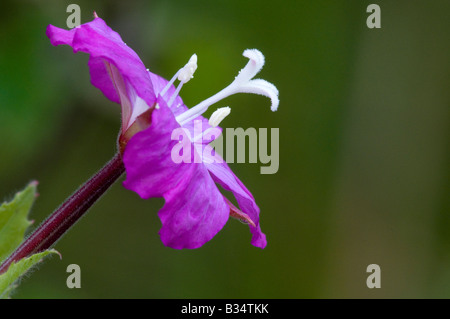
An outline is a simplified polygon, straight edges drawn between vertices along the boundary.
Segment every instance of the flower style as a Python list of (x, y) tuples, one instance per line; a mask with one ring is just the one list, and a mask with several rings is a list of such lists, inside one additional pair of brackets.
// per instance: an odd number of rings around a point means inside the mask
[[(123, 42), (119, 34), (108, 27), (105, 22), (94, 14), (94, 20), (70, 30), (65, 30), (49, 25), (47, 29), (47, 35), (53, 45), (70, 45), (75, 53), (81, 51), (90, 55), (88, 64), (93, 85), (102, 91), (108, 99), (121, 104), (122, 114), (122, 126), (118, 142), (126, 172), (126, 179), (123, 183), (124, 187), (135, 192), (144, 199), (155, 197), (163, 197), (166, 202), (158, 214), (162, 224), (159, 234), (164, 244), (175, 249), (190, 248), (198, 248), (211, 239), (223, 228), (230, 215), (247, 223), (252, 234), (251, 244), (262, 249), (266, 246), (266, 236), (261, 230), (259, 220), (259, 209), (252, 195), (223, 160), (213, 160), (221, 157), (208, 144), (220, 135), (220, 130), (217, 126), (224, 117), (230, 113), (230, 108), (222, 108), (215, 112), (209, 121), (201, 115), (209, 106), (234, 93), (253, 93), (265, 95), (271, 99), (273, 112), (278, 108), (278, 91), (272, 84), (260, 79), (252, 79), (264, 65), (264, 56), (257, 50), (246, 50), (243, 55), (250, 60), (231, 84), (223, 90), (192, 108), (187, 108), (178, 94), (182, 86), (192, 78), (197, 66), (197, 56), (193, 55), (187, 64), (176, 73), (172, 80), (168, 81), (146, 69), (138, 55)], [(173, 161), (172, 151), (181, 141), (172, 138), (173, 131), (181, 128), (191, 133), (192, 159), (200, 152), (207, 155), (200, 161)], [(219, 190), (216, 184), (233, 193), (239, 207), (235, 207)], [(177, 78), (181, 82), (176, 89), (173, 84)], [(200, 125), (200, 137), (192, 134), (199, 130)]]

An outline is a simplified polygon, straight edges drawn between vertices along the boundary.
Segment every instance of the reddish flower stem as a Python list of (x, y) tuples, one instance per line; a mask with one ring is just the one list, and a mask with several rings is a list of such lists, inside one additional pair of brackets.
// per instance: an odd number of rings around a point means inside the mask
[(56, 243), (89, 209), (123, 173), (125, 170), (120, 153), (117, 153), (106, 165), (86, 182), (74, 193), (55, 211), (34, 231), (26, 239), (0, 266), (0, 274), (6, 271), (11, 263), (39, 252), (46, 250)]

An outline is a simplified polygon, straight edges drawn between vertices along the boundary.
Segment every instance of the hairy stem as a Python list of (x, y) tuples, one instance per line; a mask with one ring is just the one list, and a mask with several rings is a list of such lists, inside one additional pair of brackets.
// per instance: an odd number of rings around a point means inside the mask
[(0, 274), (6, 271), (11, 263), (39, 252), (46, 250), (56, 243), (88, 210), (105, 192), (123, 173), (125, 170), (120, 153), (117, 153), (106, 165), (86, 182), (74, 193), (57, 209), (34, 231), (21, 244), (0, 266)]

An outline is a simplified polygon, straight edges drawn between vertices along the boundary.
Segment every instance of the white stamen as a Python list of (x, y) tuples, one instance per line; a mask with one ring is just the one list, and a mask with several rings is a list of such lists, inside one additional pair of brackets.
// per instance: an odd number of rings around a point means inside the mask
[(162, 96), (163, 97), (168, 90), (172, 85), (177, 78), (178, 74), (180, 73), (181, 69), (178, 71), (177, 71), (170, 81), (169, 81), (162, 91), (160, 92), (160, 96)]
[(182, 87), (185, 82), (180, 82), (175, 91), (172, 95), (170, 99), (167, 103), (168, 106), (170, 107), (174, 101), (175, 99), (178, 95)]
[(250, 93), (263, 95), (269, 97), (271, 100), (271, 110), (276, 111), (279, 105), (278, 92), (277, 88), (273, 84), (261, 79), (252, 79), (262, 68), (264, 64), (264, 57), (261, 52), (255, 49), (248, 49), (243, 52), (243, 55), (250, 59), (246, 66), (242, 69), (231, 84), (216, 94), (207, 99), (180, 115), (175, 119), (182, 125), (194, 119), (206, 111), (209, 106), (231, 95), (238, 93)]
[(176, 73), (160, 93), (161, 96), (164, 96), (165, 94), (172, 85), (177, 78), (180, 82), (176, 90), (172, 95), (167, 104), (170, 106), (178, 95), (184, 83), (187, 83), (193, 76), (197, 68), (197, 55), (193, 54), (187, 64)]
[(217, 127), (224, 118), (230, 114), (231, 110), (231, 108), (229, 107), (221, 107), (223, 108), (218, 108), (211, 116), (209, 120), (209, 125), (213, 127)]

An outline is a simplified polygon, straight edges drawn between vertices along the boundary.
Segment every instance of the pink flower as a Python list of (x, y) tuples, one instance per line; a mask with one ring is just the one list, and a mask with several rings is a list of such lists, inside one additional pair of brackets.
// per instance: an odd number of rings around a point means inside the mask
[[(136, 53), (126, 45), (118, 34), (108, 27), (102, 19), (96, 17), (94, 20), (71, 30), (65, 30), (49, 25), (47, 29), (47, 35), (53, 45), (65, 44), (72, 46), (75, 53), (81, 51), (90, 54), (89, 67), (92, 84), (101, 90), (108, 99), (121, 104), (122, 112), (122, 125), (119, 144), (126, 171), (126, 179), (123, 183), (124, 187), (134, 191), (144, 199), (155, 197), (164, 197), (166, 205), (157, 213), (163, 223), (159, 233), (164, 244), (177, 249), (199, 247), (214, 237), (224, 226), (230, 215), (248, 223), (252, 236), (251, 244), (264, 249), (266, 245), (266, 237), (261, 231), (259, 219), (259, 209), (252, 195), (223, 160), (217, 161), (218, 156), (208, 144), (221, 134), (217, 124), (229, 113), (229, 109), (222, 109), (214, 114), (209, 121), (201, 115), (210, 105), (231, 94), (243, 92), (262, 94), (271, 98), (273, 111), (278, 108), (278, 92), (273, 85), (263, 80), (252, 79), (259, 71), (264, 63), (264, 58), (258, 50), (246, 50), (243, 54), (251, 60), (247, 65), (227, 88), (189, 110), (178, 95), (182, 85), (191, 79), (197, 67), (197, 56), (193, 56), (185, 67), (181, 68), (170, 82), (159, 76), (148, 71)], [(173, 132), (181, 128), (185, 129), (193, 139), (190, 143), (192, 147), (192, 161), (174, 161), (172, 157), (173, 150), (180, 141), (171, 139)], [(239, 209), (221, 194), (216, 183), (233, 194), (238, 204)], [(194, 161), (199, 152), (206, 154), (201, 161)], [(201, 136), (193, 137), (200, 124)], [(177, 89), (173, 83), (177, 79), (181, 82)]]

